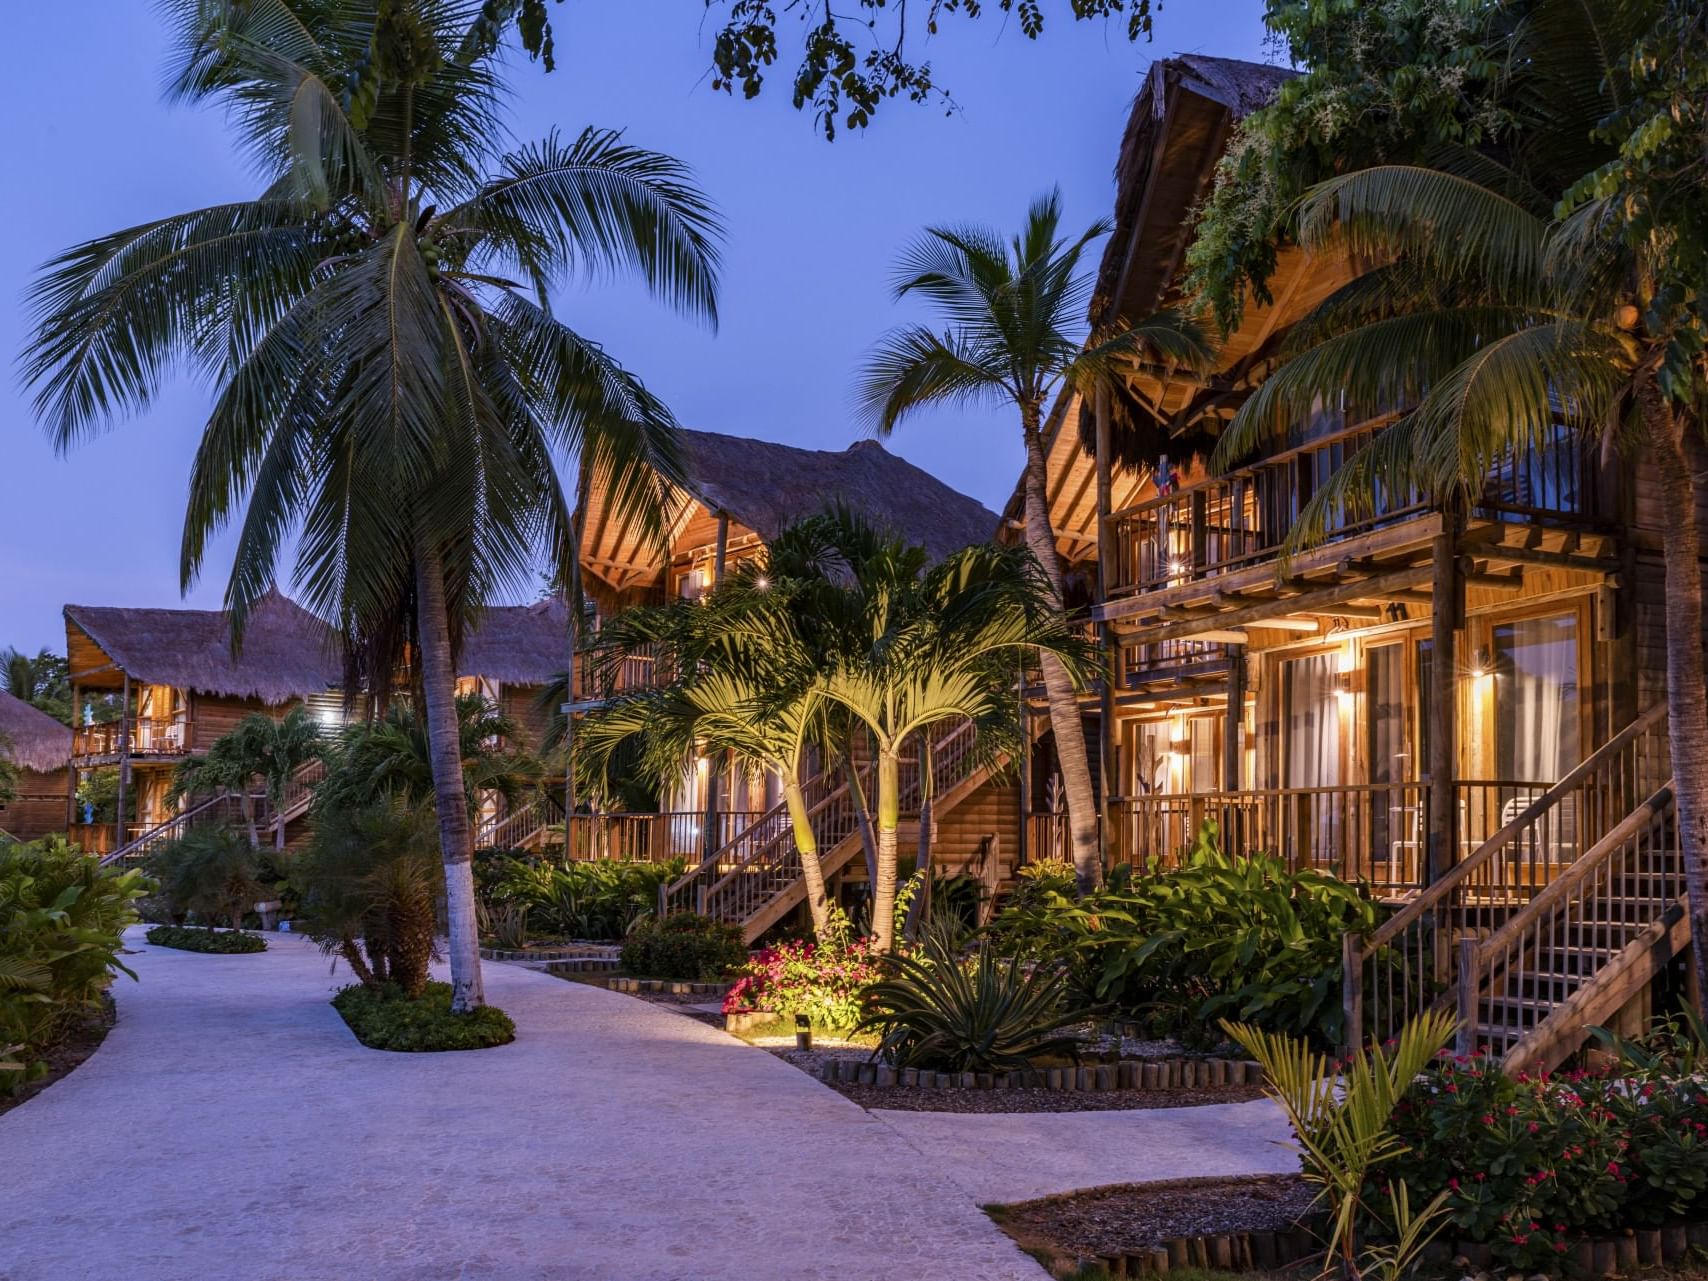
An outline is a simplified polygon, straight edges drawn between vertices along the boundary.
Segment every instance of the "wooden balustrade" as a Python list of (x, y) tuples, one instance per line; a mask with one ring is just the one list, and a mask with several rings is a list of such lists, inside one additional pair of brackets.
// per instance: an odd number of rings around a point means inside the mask
[(594, 700), (608, 698), (618, 694), (652, 688), (668, 683), (671, 677), (667, 666), (656, 647), (644, 646), (621, 652), (595, 646), (584, 647), (577, 655), (574, 697), (578, 700)]
[[(1370, 443), (1388, 425), (1385, 419), (1362, 424), (1274, 454), (1226, 474), (1183, 487), (1109, 515), (1111, 562), (1106, 568), (1110, 596), (1158, 590), (1273, 560), (1307, 502), (1347, 459)], [(1521, 448), (1503, 456), (1491, 469), (1473, 513), (1490, 518), (1513, 516), (1536, 522), (1582, 523), (1599, 515), (1593, 457), (1576, 438), (1564, 432), (1555, 443)], [(1429, 509), (1419, 492), (1380, 487), (1366, 508), (1331, 514), (1327, 533), (1330, 542), (1413, 518)]]
[[(193, 739), (193, 722), (182, 718), (145, 718), (130, 722), (129, 754), (133, 757), (180, 755), (188, 753)], [(73, 728), (73, 757), (119, 756), (123, 750), (124, 722), (115, 721)]]

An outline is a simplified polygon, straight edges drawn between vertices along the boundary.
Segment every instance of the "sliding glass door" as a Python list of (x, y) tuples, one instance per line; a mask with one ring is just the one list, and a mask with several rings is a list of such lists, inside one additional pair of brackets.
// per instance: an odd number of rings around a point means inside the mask
[(1331, 791), (1298, 790), (1336, 788), (1344, 781), (1338, 691), (1338, 651), (1285, 660), (1281, 665), (1282, 727), (1282, 786), (1290, 792), (1284, 799), (1282, 851), (1302, 863), (1337, 866), (1341, 847), (1342, 798)]

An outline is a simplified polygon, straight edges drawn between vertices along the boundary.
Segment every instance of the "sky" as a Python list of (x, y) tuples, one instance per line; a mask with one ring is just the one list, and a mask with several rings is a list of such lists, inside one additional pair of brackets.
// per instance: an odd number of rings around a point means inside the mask
[[(1112, 212), (1114, 158), (1132, 99), (1151, 60), (1183, 51), (1266, 60), (1261, 0), (1172, 0), (1157, 14), (1153, 41), (1128, 44), (1122, 25), (1069, 22), (1066, 0), (1045, 5), (1051, 24), (1040, 42), (1027, 41), (993, 12), (974, 24), (950, 19), (928, 48), (937, 80), (953, 89), (959, 111), (889, 101), (869, 129), (826, 143), (788, 102), (789, 47), (764, 95), (752, 102), (714, 92), (707, 81), (711, 38), (702, 0), (576, 0), (553, 8), (558, 64), (554, 74), (516, 59), (511, 126), (519, 142), (593, 125), (625, 129), (628, 140), (684, 159), (719, 209), (728, 229), (717, 331), (680, 317), (628, 281), (593, 281), (558, 294), (557, 313), (637, 372), (687, 427), (840, 450), (866, 434), (854, 411), (853, 378), (863, 356), (887, 328), (922, 316), (890, 296), (894, 257), (927, 224), (970, 222), (1015, 228), (1033, 196), (1060, 185), (1068, 228), (1076, 230)], [(105, 0), (101, 5), (25, 5), (12, 19), (14, 57), (0, 86), (13, 178), (0, 210), (0, 434), (0, 489), (9, 530), (0, 543), (0, 646), (62, 648), (64, 603), (218, 608), (230, 562), (230, 536), (213, 544), (203, 578), (181, 597), (177, 554), (189, 465), (213, 393), (190, 379), (169, 383), (150, 409), (59, 457), (37, 424), (15, 363), (29, 333), (25, 294), (38, 267), (66, 246), (156, 217), (252, 194), (258, 186), (215, 109), (167, 105), (160, 94), (165, 45), (155, 8), (146, 0)], [(1022, 458), (1013, 416), (994, 408), (930, 411), (900, 425), (887, 447), (997, 510), (1012, 490)]]

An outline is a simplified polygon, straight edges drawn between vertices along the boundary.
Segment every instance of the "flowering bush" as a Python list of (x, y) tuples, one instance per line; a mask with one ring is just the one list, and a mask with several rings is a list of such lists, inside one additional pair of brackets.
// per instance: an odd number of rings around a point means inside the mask
[(1393, 1126), (1410, 1150), (1382, 1170), (1385, 1178), (1403, 1179), (1416, 1197), (1448, 1190), (1448, 1210), (1461, 1238), (1488, 1244), (1497, 1263), (1529, 1271), (1550, 1270), (1581, 1236), (1699, 1219), (1708, 1213), (1708, 1081), (1659, 1063), (1645, 1072), (1617, 1068), (1507, 1078), (1494, 1057), (1443, 1057), (1398, 1104)]
[(868, 940), (853, 940), (839, 944), (822, 944), (801, 940), (785, 942), (756, 952), (724, 1000), (724, 1012), (767, 1010), (782, 1016), (806, 1015), (815, 1027), (831, 1031), (849, 1031), (860, 1020), (860, 998), (864, 989), (880, 977)]

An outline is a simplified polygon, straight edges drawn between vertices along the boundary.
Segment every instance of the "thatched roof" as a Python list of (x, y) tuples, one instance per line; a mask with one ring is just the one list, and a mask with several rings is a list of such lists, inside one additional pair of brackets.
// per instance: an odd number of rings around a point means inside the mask
[(273, 705), (338, 687), (344, 671), (335, 631), (321, 619), (275, 591), (262, 598), (250, 614), (239, 652), (232, 652), (229, 615), (224, 611), (67, 605), (64, 609), (73, 677), (96, 676), (84, 683), (114, 683), (98, 670), (105, 665), (145, 682), (178, 687), (224, 697), (257, 699)]
[(529, 605), (489, 607), (482, 611), (477, 623), (465, 633), (458, 662), (458, 675), (521, 685), (545, 684), (566, 671), (569, 642), (569, 612), (563, 599), (552, 596)]
[(0, 754), (20, 768), (39, 773), (51, 773), (65, 768), (69, 760), (72, 742), (71, 730), (39, 709), (7, 692), (0, 690)]
[[(841, 451), (816, 450), (712, 432), (683, 430), (681, 436), (685, 489), (678, 522), (680, 528), (697, 504), (770, 540), (785, 526), (840, 502), (897, 536), (924, 547), (935, 560), (966, 546), (992, 538), (999, 522), (995, 513), (871, 440), (862, 440)], [(643, 546), (634, 530), (624, 528), (606, 509), (601, 485), (593, 484), (582, 520), (584, 557), (593, 571), (609, 581), (627, 571), (631, 575), (661, 569), (657, 549)]]

